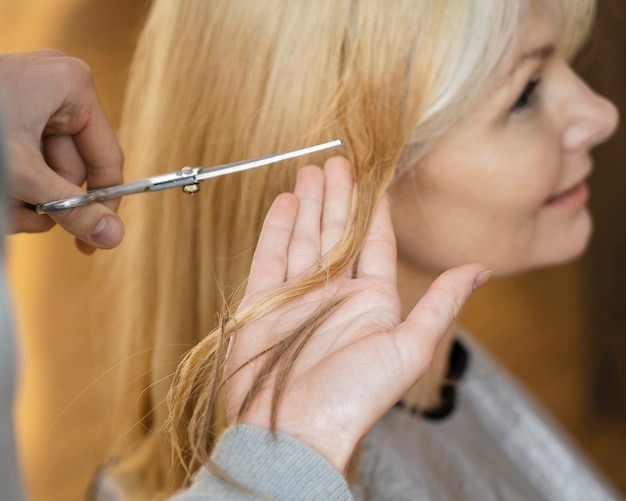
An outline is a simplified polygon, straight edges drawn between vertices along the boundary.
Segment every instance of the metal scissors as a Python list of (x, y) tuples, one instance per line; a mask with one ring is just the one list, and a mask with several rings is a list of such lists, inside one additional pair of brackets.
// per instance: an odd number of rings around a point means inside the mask
[(198, 191), (200, 182), (211, 178), (252, 169), (270, 164), (340, 146), (345, 143), (341, 140), (336, 140), (284, 153), (275, 154), (209, 168), (193, 167), (187, 167), (175, 172), (150, 177), (140, 180), (120, 185), (104, 188), (93, 189), (82, 195), (35, 205), (36, 213), (45, 214), (77, 207), (93, 203), (147, 191), (159, 191), (181, 186), (184, 192), (192, 194)]

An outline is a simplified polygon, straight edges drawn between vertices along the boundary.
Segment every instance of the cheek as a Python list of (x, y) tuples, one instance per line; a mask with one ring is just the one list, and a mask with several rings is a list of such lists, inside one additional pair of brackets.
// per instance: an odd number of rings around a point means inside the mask
[(511, 151), (507, 156), (501, 151), (492, 151), (472, 158), (479, 159), (469, 164), (465, 159), (455, 156), (454, 169), (444, 166), (438, 171), (423, 170), (392, 189), (392, 212), (400, 254), (418, 266), (439, 271), (448, 267), (474, 261), (481, 262), (505, 273), (522, 270), (527, 266), (537, 244), (537, 239), (546, 238), (549, 232), (538, 231), (544, 202), (554, 191), (559, 179), (559, 156), (550, 148), (542, 148), (540, 144), (530, 151)]
[(476, 174), (486, 190), (493, 194), (494, 209), (507, 210), (522, 217), (524, 213), (535, 212), (557, 188), (561, 180), (563, 167), (558, 135), (552, 128), (538, 119), (504, 137), (498, 142), (498, 146), (492, 150), (490, 155), (484, 155), (481, 167)]

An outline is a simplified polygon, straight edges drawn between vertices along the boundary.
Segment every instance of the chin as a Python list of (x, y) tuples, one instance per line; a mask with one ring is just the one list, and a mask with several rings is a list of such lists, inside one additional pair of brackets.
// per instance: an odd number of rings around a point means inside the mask
[[(559, 225), (559, 227), (543, 228), (542, 237), (537, 239), (527, 252), (520, 254), (521, 260), (514, 262), (501, 262), (499, 266), (495, 265), (491, 266), (496, 276), (502, 277), (514, 275), (534, 270), (563, 265), (571, 262), (581, 257), (587, 250), (592, 234), (593, 226), (592, 219), (588, 211), (583, 210), (575, 220), (570, 222), (567, 226)], [(490, 263), (485, 263), (488, 267)]]
[(579, 258), (587, 251), (593, 231), (593, 221), (588, 211), (584, 209), (571, 227), (565, 232), (559, 232), (555, 231), (552, 239), (553, 243), (545, 254), (543, 259), (538, 259), (537, 265), (533, 268), (541, 268), (566, 264)]
[(553, 262), (549, 262), (543, 265), (538, 266), (538, 268), (552, 267), (555, 266), (564, 265), (574, 261), (581, 257), (586, 251), (588, 245), (584, 245), (575, 251), (570, 252), (563, 255), (557, 258), (555, 258)]

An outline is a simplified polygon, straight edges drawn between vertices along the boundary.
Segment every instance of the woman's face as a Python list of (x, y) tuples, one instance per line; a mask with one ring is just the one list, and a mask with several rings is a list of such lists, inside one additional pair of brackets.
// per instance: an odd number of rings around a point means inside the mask
[(512, 59), (503, 65), (501, 76), (479, 106), (468, 116), (457, 123), (437, 142), (427, 156), (394, 183), (389, 190), (400, 258), (420, 268), (436, 271), (467, 262), (480, 262), (491, 267), (498, 274), (507, 274), (535, 267), (560, 263), (578, 256), (586, 247), (592, 228), (591, 218), (587, 209), (588, 191), (586, 181), (594, 168), (589, 150), (610, 137), (616, 127), (619, 115), (610, 102), (591, 91), (569, 66), (559, 49), (559, 31), (547, 16), (535, 16), (528, 23)]

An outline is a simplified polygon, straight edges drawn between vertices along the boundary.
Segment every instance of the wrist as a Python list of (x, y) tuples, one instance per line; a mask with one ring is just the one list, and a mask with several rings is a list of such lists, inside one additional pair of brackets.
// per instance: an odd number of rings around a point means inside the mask
[(277, 431), (288, 435), (302, 442), (326, 459), (337, 471), (343, 475), (347, 472), (348, 466), (350, 461), (359, 441), (337, 436), (337, 434), (330, 433), (316, 434), (306, 433), (300, 430), (291, 432), (278, 429)]
[[(338, 433), (328, 430), (321, 431), (304, 425), (302, 423), (294, 425), (288, 425), (284, 423), (277, 423), (276, 432), (282, 434), (287, 435), (303, 443), (323, 457), (327, 461), (342, 475), (346, 473), (349, 463), (356, 448), (361, 438), (353, 438), (351, 435), (344, 432)], [(256, 422), (248, 417), (239, 423), (246, 424), (264, 428), (269, 430), (269, 423), (265, 422)]]

